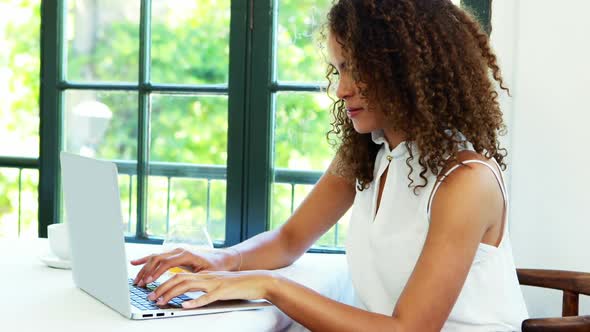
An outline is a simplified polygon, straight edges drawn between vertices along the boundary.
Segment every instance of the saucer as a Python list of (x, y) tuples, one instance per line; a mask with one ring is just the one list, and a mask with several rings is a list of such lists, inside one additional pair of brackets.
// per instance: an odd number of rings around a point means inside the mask
[(71, 269), (71, 262), (68, 260), (63, 260), (54, 255), (50, 254), (47, 254), (40, 257), (40, 260), (48, 266), (53, 268), (62, 269)]

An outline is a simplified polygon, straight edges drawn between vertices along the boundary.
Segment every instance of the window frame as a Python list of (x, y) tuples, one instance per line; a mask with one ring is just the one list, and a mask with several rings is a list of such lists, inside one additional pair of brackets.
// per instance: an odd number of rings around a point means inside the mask
[[(61, 220), (61, 195), (59, 165), (59, 151), (63, 150), (63, 139), (64, 95), (67, 91), (78, 90), (134, 92), (138, 94), (138, 148), (135, 171), (127, 162), (116, 162), (120, 170), (125, 170), (124, 174), (137, 175), (137, 203), (136, 232), (134, 236), (125, 237), (128, 242), (161, 243), (161, 238), (146, 236), (147, 199), (147, 181), (149, 175), (158, 175), (162, 172), (175, 177), (185, 177), (203, 168), (196, 164), (191, 171), (184, 167), (158, 165), (158, 171), (152, 172), (149, 160), (149, 127), (151, 102), (150, 95), (154, 93), (165, 93), (169, 95), (189, 94), (193, 96), (222, 94), (230, 96), (228, 84), (191, 85), (187, 84), (153, 84), (150, 79), (151, 53), (151, 0), (141, 0), (140, 5), (139, 40), (139, 60), (138, 83), (80, 82), (66, 80), (65, 73), (67, 69), (65, 36), (63, 34), (66, 14), (65, 0), (51, 0), (42, 2), (42, 57), (41, 74), (43, 83), (41, 101), (41, 128), (49, 128), (40, 132), (41, 140), (40, 163), (41, 169), (39, 189), (41, 205), (39, 211), (39, 237), (46, 237), (46, 227), (55, 220)], [(239, 232), (235, 232), (236, 227), (227, 221), (225, 244), (239, 242)], [(220, 175), (217, 169), (204, 171), (216, 174), (214, 178), (225, 177), (225, 172)], [(242, 8), (232, 6), (232, 16), (241, 12), (246, 13)], [(237, 147), (241, 150), (240, 146), (229, 144), (228, 154)], [(56, 79), (43, 80), (43, 77), (56, 77)], [(234, 108), (230, 108), (229, 113), (233, 113)], [(234, 142), (242, 142), (238, 138)], [(239, 107), (240, 103), (233, 102)]]
[[(69, 90), (86, 90), (133, 91), (138, 93), (139, 103), (138, 121), (139, 127), (137, 165), (137, 231), (135, 236), (126, 238), (129, 242), (161, 243), (162, 239), (146, 237), (145, 224), (147, 212), (147, 195), (148, 155), (150, 94), (161, 92), (169, 94), (226, 94), (228, 98), (228, 156), (226, 172), (227, 185), (226, 208), (226, 236), (224, 245), (233, 245), (268, 229), (270, 214), (270, 189), (273, 178), (272, 149), (272, 121), (275, 104), (273, 95), (278, 92), (319, 92), (323, 87), (318, 85), (283, 83), (276, 80), (275, 69), (276, 43), (275, 36), (278, 14), (278, 0), (231, 0), (229, 79), (227, 85), (151, 84), (149, 74), (151, 41), (150, 28), (151, 0), (141, 0), (139, 78), (137, 84), (115, 83), (88, 83), (70, 82), (65, 79), (66, 62), (64, 28), (61, 19), (67, 15), (63, 0), (43, 0), (41, 6), (40, 131), (40, 145), (39, 158), (0, 157), (0, 167), (39, 170), (38, 236), (43, 238), (47, 237), (47, 226), (61, 219), (61, 188), (59, 170), (59, 153), (63, 148), (63, 125), (64, 93)], [(474, 12), (489, 34), (491, 30), (491, 12), (492, 0), (461, 0), (461, 6), (469, 8)], [(321, 172), (302, 172), (286, 170), (274, 170), (275, 181), (298, 181), (294, 183), (314, 183), (319, 177)], [(342, 250), (314, 249), (321, 252), (342, 252)]]

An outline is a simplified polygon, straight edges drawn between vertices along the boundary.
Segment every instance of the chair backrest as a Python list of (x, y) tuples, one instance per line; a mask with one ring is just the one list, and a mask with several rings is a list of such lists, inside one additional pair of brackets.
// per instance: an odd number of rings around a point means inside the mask
[(532, 269), (517, 269), (518, 278), (521, 285), (533, 286), (547, 288), (563, 290), (562, 313), (563, 317), (555, 318), (534, 318), (525, 320), (522, 325), (522, 332), (543, 332), (548, 331), (573, 332), (590, 331), (590, 316), (579, 316), (579, 295), (590, 295), (590, 273), (569, 271)]

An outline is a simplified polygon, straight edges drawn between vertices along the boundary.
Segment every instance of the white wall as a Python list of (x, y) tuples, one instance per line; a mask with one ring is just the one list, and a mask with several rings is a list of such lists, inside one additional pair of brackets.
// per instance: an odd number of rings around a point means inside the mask
[[(512, 99), (501, 99), (511, 135), (507, 138), (510, 153), (511, 237), (517, 267), (561, 269), (590, 271), (590, 38), (590, 0), (494, 0), (492, 42), (498, 54), (513, 95)], [(525, 297), (531, 316), (560, 316), (561, 293), (557, 291), (541, 290), (525, 287)], [(582, 314), (590, 314), (590, 300), (584, 296), (580, 309)]]
[[(506, 136), (500, 137), (502, 146), (508, 149), (508, 162), (511, 166), (512, 153), (511, 155), (512, 133), (511, 120), (513, 116), (515, 85), (514, 79), (515, 55), (515, 46), (514, 48), (516, 25), (516, 14), (514, 8), (515, 2), (508, 0), (493, 0), (493, 13), (492, 22), (493, 30), (491, 36), (491, 43), (497, 57), (497, 61), (501, 69), (501, 72), (505, 85), (510, 89), (511, 97), (504, 90), (498, 89), (500, 96), (500, 101), (505, 122), (507, 123), (508, 131)], [(509, 167), (506, 171), (506, 181), (509, 188), (510, 186), (512, 167)]]

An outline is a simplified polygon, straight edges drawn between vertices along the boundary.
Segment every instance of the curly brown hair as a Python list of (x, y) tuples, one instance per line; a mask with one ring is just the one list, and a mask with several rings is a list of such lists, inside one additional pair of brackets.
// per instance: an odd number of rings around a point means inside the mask
[[(437, 174), (452, 161), (457, 161), (459, 145), (465, 141), (470, 142), (476, 152), (488, 158), (494, 158), (504, 170), (507, 151), (499, 146), (498, 135), (504, 135), (506, 130), (499, 105), (495, 79), (501, 88), (509, 92), (504, 83), (487, 35), (471, 14), (457, 7), (449, 0), (337, 0), (328, 13), (324, 34), (331, 33), (341, 45), (354, 79), (358, 83), (363, 83), (360, 92), (367, 102), (371, 111), (382, 112), (393, 129), (402, 131), (406, 137), (405, 145), (410, 154), (405, 163), (410, 167), (408, 187), (413, 187), (414, 191), (427, 185), (427, 171)], [(356, 133), (351, 120), (347, 116), (344, 100), (336, 100), (332, 106), (333, 122), (327, 138), (333, 135), (339, 137), (338, 154), (340, 161), (337, 172), (345, 177), (357, 180), (359, 190), (366, 189), (373, 180), (373, 171), (376, 155), (380, 147), (373, 142), (370, 134)], [(411, 176), (413, 169), (410, 163), (414, 158), (411, 147), (418, 147), (421, 184), (415, 184)], [(329, 86), (333, 85), (332, 76), (338, 72), (333, 65), (328, 65), (327, 75)]]

